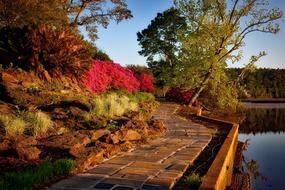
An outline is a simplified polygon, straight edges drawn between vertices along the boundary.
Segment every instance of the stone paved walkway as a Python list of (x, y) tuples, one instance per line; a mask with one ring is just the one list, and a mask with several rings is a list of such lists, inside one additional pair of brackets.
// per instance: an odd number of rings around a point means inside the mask
[(162, 120), (165, 125), (168, 129), (164, 136), (153, 141), (146, 145), (143, 145), (130, 152), (123, 152), (97, 166), (85, 173), (61, 181), (53, 185), (49, 190), (96, 190), (96, 189), (100, 190), (104, 189), (109, 190), (158, 190), (171, 189), (189, 166), (207, 145), (211, 139), (211, 130), (199, 124), (197, 124), (175, 115), (177, 105), (172, 103), (162, 103), (154, 114), (154, 118)]

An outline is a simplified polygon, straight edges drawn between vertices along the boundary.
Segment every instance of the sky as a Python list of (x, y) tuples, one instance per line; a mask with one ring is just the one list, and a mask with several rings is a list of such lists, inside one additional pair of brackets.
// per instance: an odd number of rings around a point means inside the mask
[[(146, 65), (146, 58), (138, 54), (140, 47), (137, 41), (137, 32), (138, 32), (144, 29), (149, 25), (151, 20), (155, 18), (158, 12), (162, 12), (172, 6), (173, 0), (126, 0), (128, 7), (132, 12), (134, 18), (118, 23), (112, 22), (107, 29), (100, 27), (98, 29), (98, 34), (99, 38), (95, 43), (97, 47), (98, 47), (108, 54), (115, 62), (125, 66), (130, 64), (141, 65)], [(258, 33), (254, 33), (248, 36), (245, 41), (246, 45), (242, 50), (243, 52), (243, 58), (239, 62), (234, 64), (229, 64), (230, 67), (241, 67), (248, 62), (251, 55), (257, 55), (261, 51), (266, 51), (267, 56), (262, 58), (257, 64), (258, 67), (275, 68), (285, 68), (285, 62), (283, 58), (285, 55), (285, 23), (283, 17), (283, 22), (281, 22), (281, 30), (277, 35)], [(269, 0), (270, 6), (280, 8), (285, 13), (285, 0)]]

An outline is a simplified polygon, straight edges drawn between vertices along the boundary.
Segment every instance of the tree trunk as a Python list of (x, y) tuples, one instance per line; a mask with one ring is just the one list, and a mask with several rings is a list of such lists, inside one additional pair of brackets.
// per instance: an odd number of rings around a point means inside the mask
[(197, 99), (200, 95), (200, 93), (204, 90), (208, 83), (212, 75), (213, 71), (213, 68), (212, 65), (205, 76), (204, 80), (203, 81), (200, 86), (194, 93), (191, 98), (189, 103), (188, 106), (192, 106), (193, 104)]

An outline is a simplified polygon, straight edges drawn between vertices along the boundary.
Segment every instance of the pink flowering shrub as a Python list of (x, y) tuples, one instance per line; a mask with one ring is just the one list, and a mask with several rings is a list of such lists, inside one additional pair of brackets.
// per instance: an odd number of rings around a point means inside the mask
[(140, 73), (142, 74), (135, 74), (135, 76), (140, 83), (140, 91), (149, 92), (154, 92), (155, 90), (155, 88), (153, 84), (153, 79), (150, 77), (151, 76), (145, 73)]
[(96, 93), (100, 93), (104, 92), (108, 90), (126, 90), (131, 93), (132, 92), (136, 92), (138, 91), (140, 86), (140, 82), (134, 77), (134, 72), (129, 69), (125, 68), (118, 64), (112, 62), (95, 60), (92, 65), (91, 68), (87, 74), (86, 78), (84, 82), (87, 88), (91, 89), (92, 91)]
[(192, 90), (183, 90), (180, 88), (171, 88), (166, 94), (166, 99), (169, 100), (180, 103), (184, 104), (188, 104), (189, 103), (191, 98), (193, 94)]

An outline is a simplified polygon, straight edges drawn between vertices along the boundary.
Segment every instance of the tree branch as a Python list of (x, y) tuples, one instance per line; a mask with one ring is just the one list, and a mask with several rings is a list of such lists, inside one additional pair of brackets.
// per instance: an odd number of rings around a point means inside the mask
[(82, 1), (82, 3), (79, 10), (76, 15), (73, 22), (70, 24), (75, 24), (79, 25), (78, 22), (79, 17), (82, 12), (83, 12), (86, 7), (88, 7), (88, 6), (90, 2)]
[(230, 24), (232, 19), (233, 18), (236, 7), (239, 0), (235, 0), (235, 2), (233, 8), (232, 8), (229, 20), (228, 24)]

